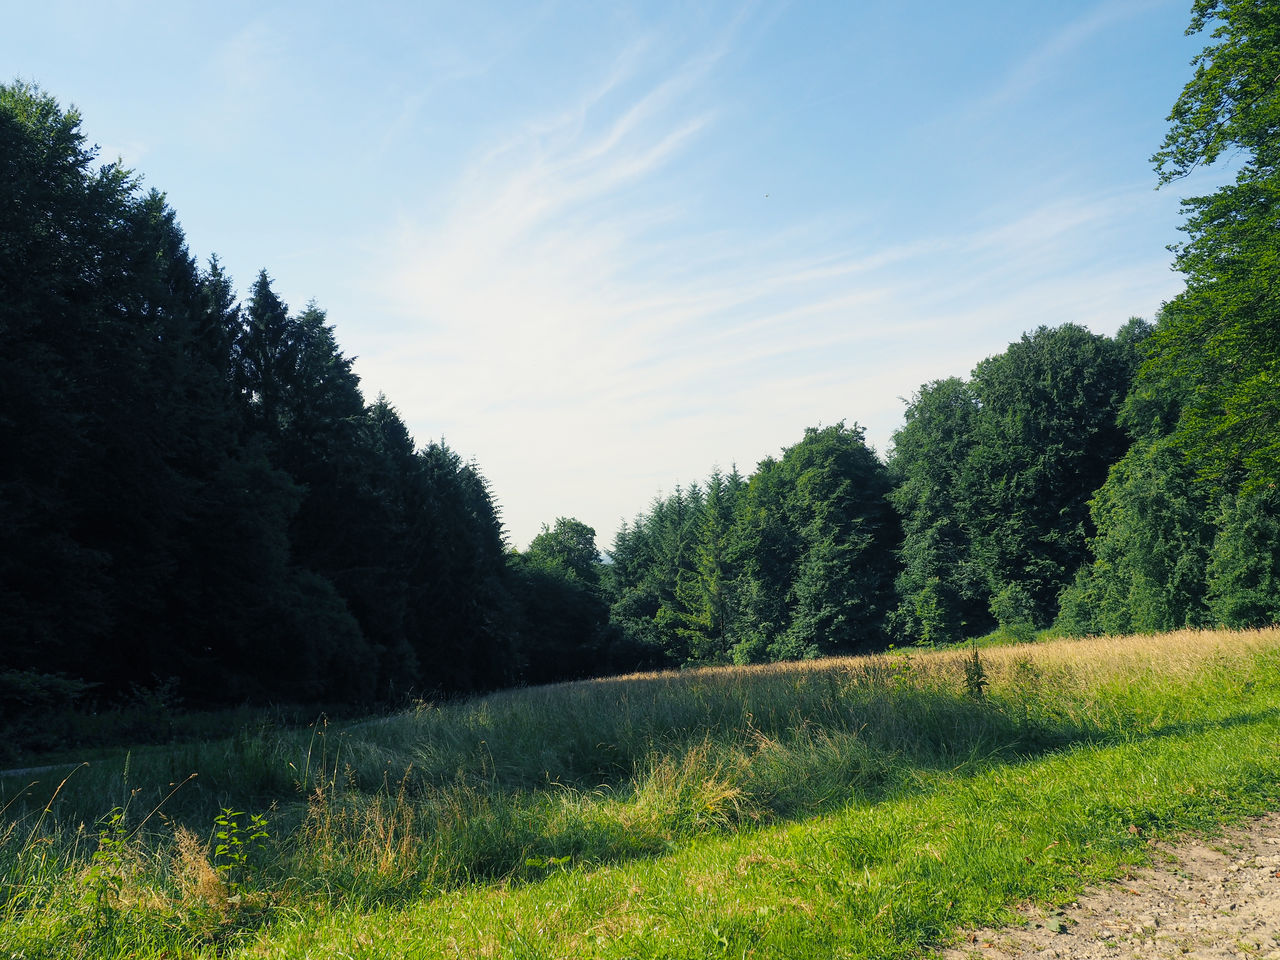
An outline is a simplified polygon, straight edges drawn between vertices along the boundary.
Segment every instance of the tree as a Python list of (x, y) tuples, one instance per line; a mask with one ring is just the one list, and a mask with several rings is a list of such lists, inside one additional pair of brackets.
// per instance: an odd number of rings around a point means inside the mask
[(676, 584), (676, 606), (682, 622), (677, 630), (687, 645), (689, 662), (704, 663), (728, 662), (729, 656), (730, 625), (734, 615), (735, 600), (733, 546), (734, 521), (739, 499), (746, 484), (734, 467), (728, 478), (716, 468), (705, 486), (701, 515), (697, 520), (692, 549), (692, 567)]
[(892, 586), (896, 569), (893, 553), (899, 545), (900, 527), (887, 499), (890, 485), (887, 470), (866, 445), (862, 427), (839, 424), (824, 428), (808, 428), (802, 441), (784, 451), (781, 467), (787, 482), (786, 513), (799, 547), (792, 574), (790, 596), (790, 624), (773, 645), (776, 659), (819, 656), (883, 646), (887, 616), (892, 607)]
[(0, 84), (0, 331), (6, 347), (0, 354), (0, 442), (5, 452), (0, 478), (0, 598), (8, 641), (7, 664), (32, 669), (67, 663), (83, 664), (111, 632), (113, 597), (110, 557), (83, 541), (77, 529), (79, 501), (94, 453), (94, 368), (105, 345), (94, 285), (96, 263), (104, 254), (111, 219), (127, 207), (130, 193), (127, 174), (114, 166), (93, 170), (94, 151), (86, 146), (76, 110), (62, 111), (55, 99), (34, 86)]
[[(216, 257), (200, 272), (165, 198), (116, 165), (98, 166), (79, 129), (79, 116), (33, 87), (0, 85), (0, 330), (7, 343), (0, 362), (0, 598), (9, 679), (20, 689), (95, 689), (104, 696), (173, 679), (189, 704), (271, 699), (356, 702), (420, 691), (484, 690), (520, 679), (520, 609), (513, 596), (499, 511), (481, 473), (440, 443), (420, 451), (385, 397), (366, 407), (355, 373), (323, 311), (313, 304), (292, 316), (263, 270), (242, 306)], [(70, 663), (79, 679), (48, 677)]]
[[(0, 86), (0, 323), (7, 347), (0, 361), (0, 440), (7, 449), (0, 486), (0, 597), (11, 665), (36, 670), (72, 665), (104, 695), (177, 677), (189, 701), (264, 695), (269, 678), (276, 696), (319, 696), (335, 674), (321, 649), (346, 621), (312, 636), (318, 621), (334, 611), (310, 585), (291, 580), (286, 529), (298, 505), (297, 486), (267, 462), (260, 446), (244, 436), (228, 378), (233, 366), (228, 351), (238, 314), (216, 261), (204, 276), (194, 267), (175, 215), (158, 192), (142, 192), (137, 177), (115, 165), (97, 166), (79, 131), (79, 116), (33, 87)], [(288, 663), (296, 641), (312, 656)]]
[(1115, 418), (1131, 383), (1149, 326), (1132, 320), (1112, 339), (1069, 323), (1057, 328), (1041, 327), (975, 367), (968, 382), (955, 378), (925, 385), (909, 405), (904, 426), (895, 434), (890, 466), (896, 479), (891, 498), (903, 521), (902, 571), (897, 584), (899, 599), (892, 621), (896, 635), (905, 641), (951, 642), (1009, 621), (1024, 629), (1050, 624), (1058, 610), (1058, 597), (1085, 558), (1092, 526), (1088, 502), (1128, 443)]
[(965, 468), (975, 442), (975, 422), (982, 409), (971, 385), (959, 377), (922, 385), (907, 408), (904, 425), (894, 435), (889, 465), (894, 483), (889, 498), (900, 516), (904, 534), (899, 558), (903, 568), (894, 585), (900, 602), (890, 618), (894, 634), (903, 640), (946, 644), (964, 638), (969, 630), (986, 623), (987, 578), (984, 570), (968, 556), (973, 535), (965, 520), (972, 512), (969, 500), (979, 492), (964, 486)]
[(475, 464), (467, 463), (445, 443), (436, 442), (419, 449), (406, 505), (405, 549), (407, 553), (408, 631), (421, 671), (420, 687), (430, 691), (472, 691), (494, 689), (518, 681), (521, 675), (517, 633), (518, 612), (507, 582), (507, 567), (503, 528), (487, 482)]
[(1095, 558), (1064, 593), (1056, 629), (1069, 634), (1098, 633), (1161, 632), (1205, 623), (1205, 566), (1213, 532), (1205, 517), (1209, 504), (1194, 481), (1193, 471), (1179, 451), (1162, 442), (1139, 442), (1115, 465), (1091, 504), (1097, 533), (1090, 545)]
[(1248, 153), (1248, 161), (1237, 179), (1252, 180), (1267, 170), (1274, 171), (1280, 152), (1276, 134), (1280, 126), (1280, 4), (1272, 0), (1195, 0), (1187, 35), (1193, 35), (1215, 25), (1210, 38), (1218, 42), (1208, 45), (1191, 61), (1196, 70), (1169, 114), (1170, 128), (1160, 149), (1152, 158), (1162, 185), (1183, 177), (1199, 165), (1214, 162), (1225, 150), (1240, 149)]
[(1191, 382), (1173, 440), (1195, 460), (1201, 478), (1220, 487), (1242, 484), (1249, 492), (1280, 481), (1280, 303), (1275, 291), (1280, 258), (1280, 8), (1276, 0), (1196, 0), (1188, 35), (1212, 27), (1211, 42), (1193, 61), (1197, 70), (1174, 105), (1165, 142), (1153, 158), (1161, 185), (1176, 181), (1199, 164), (1209, 164), (1231, 149), (1244, 159), (1233, 182), (1208, 195), (1184, 200), (1186, 242), (1175, 249), (1177, 267), (1187, 275), (1187, 289), (1165, 308), (1145, 371), (1150, 378)]
[(543, 524), (540, 534), (531, 541), (528, 550), (528, 555), (546, 564), (558, 567), (587, 585), (597, 587), (600, 581), (600, 556), (595, 541), (595, 529), (576, 519), (560, 517), (556, 521), (553, 528)]
[(786, 472), (778, 460), (768, 457), (758, 464), (743, 493), (733, 536), (732, 558), (738, 573), (735, 588), (738, 599), (736, 614), (730, 630), (730, 652), (734, 662), (741, 664), (766, 662), (776, 657), (775, 641), (788, 627), (790, 620), (790, 594), (795, 564), (801, 547), (797, 533), (789, 518), (786, 503), (789, 485)]
[(697, 578), (696, 545), (705, 503), (702, 487), (695, 483), (686, 488), (677, 487), (671, 495), (654, 499), (648, 514), (642, 514), (616, 535), (605, 584), (611, 607), (611, 616), (638, 666), (669, 667), (691, 662), (689, 623), (680, 595), (691, 589), (691, 582)]
[(748, 663), (819, 656), (883, 645), (885, 617), (891, 606), (898, 524), (886, 497), (890, 482), (885, 468), (866, 445), (862, 427), (811, 428), (778, 459), (765, 458), (747, 480), (735, 468), (727, 476), (716, 470), (705, 484), (692, 484), (656, 502), (616, 537), (606, 580), (613, 619), (632, 654), (648, 665), (687, 665), (730, 662)]
[(608, 669), (612, 653), (608, 606), (600, 588), (600, 559), (593, 528), (573, 518), (558, 518), (553, 528), (545, 525), (524, 554), (512, 553), (511, 562), (515, 578), (515, 595), (522, 608), (520, 657), (525, 681), (534, 684), (596, 676)]
[(1212, 620), (1234, 629), (1280, 623), (1280, 497), (1273, 488), (1243, 495), (1227, 503), (1217, 523), (1217, 531), (1206, 573), (1209, 613)]
[(1175, 248), (1177, 267), (1186, 274), (1186, 289), (1163, 308), (1123, 416), (1134, 442), (1093, 503), (1099, 533), (1092, 546), (1095, 560), (1064, 596), (1061, 622), (1068, 630), (1159, 629), (1215, 621), (1241, 626), (1270, 622), (1279, 606), (1271, 560), (1277, 550), (1270, 495), (1280, 475), (1280, 324), (1276, 293), (1280, 256), (1280, 7), (1274, 0), (1196, 0), (1188, 34), (1212, 28), (1210, 44), (1193, 60), (1196, 70), (1172, 109), (1168, 134), (1152, 161), (1163, 186), (1232, 149), (1244, 159), (1233, 182), (1208, 195), (1184, 200), (1186, 242)]
[(1091, 533), (1089, 501), (1129, 443), (1115, 417), (1130, 387), (1139, 358), (1133, 347), (1070, 323), (1025, 334), (1004, 353), (976, 365), (971, 379), (981, 407), (962, 485), (968, 486), (974, 557), (987, 572), (989, 597), (996, 597), (1010, 584), (1017, 584), (1030, 599), (1032, 623), (1048, 626), (1057, 611), (1059, 595), (1087, 554), (1086, 542)]

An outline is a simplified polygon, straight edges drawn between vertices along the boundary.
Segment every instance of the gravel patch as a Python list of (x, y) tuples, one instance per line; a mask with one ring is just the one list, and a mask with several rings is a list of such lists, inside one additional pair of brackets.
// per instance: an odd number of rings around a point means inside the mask
[(1154, 864), (1105, 887), (1091, 890), (1060, 911), (1025, 910), (1023, 925), (966, 932), (960, 944), (935, 955), (943, 960), (1056, 960), (1113, 960), (1119, 958), (1163, 958), (1280, 960), (1280, 814), (1271, 814), (1218, 837), (1156, 847)]

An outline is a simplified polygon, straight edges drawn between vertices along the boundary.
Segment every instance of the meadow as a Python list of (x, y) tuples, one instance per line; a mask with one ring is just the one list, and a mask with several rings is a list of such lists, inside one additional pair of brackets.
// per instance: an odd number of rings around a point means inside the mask
[(964, 926), (1004, 921), (1019, 902), (1063, 903), (1089, 883), (1122, 874), (1151, 855), (1155, 839), (1209, 831), (1280, 804), (1280, 629), (1073, 640), (640, 675), (511, 691), (351, 722), (295, 727), (238, 716), (225, 737), (118, 752), (24, 776), (0, 776), (0, 957), (665, 957), (914, 957), (954, 938)]

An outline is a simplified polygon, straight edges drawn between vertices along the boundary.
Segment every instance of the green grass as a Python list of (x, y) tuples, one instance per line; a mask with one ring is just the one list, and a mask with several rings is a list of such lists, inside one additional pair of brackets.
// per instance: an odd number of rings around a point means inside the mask
[[(29, 767), (115, 757), (120, 747), (133, 748), (224, 738), (229, 730), (304, 727), (326, 708), (289, 706), (190, 709), (165, 686), (157, 690), (139, 691), (107, 707), (90, 701), (49, 698), (48, 702), (16, 715), (12, 702), (0, 718), (0, 768)], [(329, 710), (332, 715), (352, 716), (351, 707)]]
[[(247, 730), (218, 743), (136, 753), (124, 767), (99, 763), (72, 776), (45, 813), (50, 785), (35, 803), (6, 783), (7, 823), (0, 826), (0, 943), (26, 958), (207, 955), (262, 956), (914, 957), (966, 925), (998, 920), (1021, 899), (1056, 901), (1145, 857), (1151, 838), (1204, 829), (1280, 804), (1280, 631), (1245, 634), (1186, 634), (983, 649), (976, 684), (972, 651), (949, 652), (638, 677), (521, 691), (374, 720), (345, 730)], [(213, 821), (223, 806), (266, 816), (270, 837), (243, 844), (239, 861), (218, 853)], [(192, 770), (199, 772), (139, 830), (139, 819)], [(115, 807), (126, 807), (124, 818), (93, 825)]]

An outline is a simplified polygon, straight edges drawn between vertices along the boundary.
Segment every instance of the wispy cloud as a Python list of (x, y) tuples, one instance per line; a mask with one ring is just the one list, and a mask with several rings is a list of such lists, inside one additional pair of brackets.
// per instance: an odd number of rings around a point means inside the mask
[(998, 86), (970, 107), (972, 116), (986, 115), (1032, 95), (1036, 88), (1063, 70), (1072, 68), (1074, 55), (1096, 35), (1120, 22), (1134, 17), (1161, 4), (1165, 0), (1103, 0), (1086, 13), (1070, 22), (1009, 68)]
[(287, 79), (288, 45), (285, 37), (267, 14), (255, 17), (237, 28), (224, 40), (212, 49), (203, 66), (200, 87), (204, 93), (203, 101), (195, 105), (186, 129), (220, 151), (242, 147), (252, 141), (269, 113), (277, 109), (283, 92), (292, 88)]
[(439, 221), (418, 221), (410, 210), (380, 246), (391, 267), (381, 284), (402, 324), (394, 350), (362, 350), (361, 370), (407, 410), (422, 411), (410, 424), (422, 439), (444, 433), (476, 457), (498, 491), (515, 542), (526, 543), (541, 523), (572, 513), (595, 525), (606, 543), (621, 516), (646, 505), (656, 488), (736, 460), (744, 467), (796, 440), (805, 424), (859, 419), (881, 451), (901, 416), (901, 400), (925, 380), (960, 373), (1030, 327), (1073, 320), (1109, 328), (1174, 292), (1175, 279), (1145, 263), (1109, 267), (1095, 262), (1095, 240), (1152, 201), (1149, 186), (1090, 196), (1047, 196), (1040, 205), (1008, 217), (988, 211), (979, 224), (877, 250), (831, 234), (829, 222), (786, 224), (784, 243), (775, 236), (735, 237), (698, 229), (676, 202), (663, 201), (660, 183), (675, 176), (718, 120), (696, 94), (710, 67), (699, 60), (646, 87), (638, 73), (609, 74), (552, 118), (537, 118), (477, 157), (454, 188), (453, 208)]

